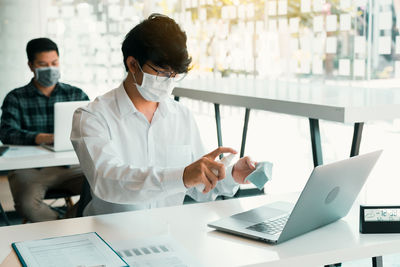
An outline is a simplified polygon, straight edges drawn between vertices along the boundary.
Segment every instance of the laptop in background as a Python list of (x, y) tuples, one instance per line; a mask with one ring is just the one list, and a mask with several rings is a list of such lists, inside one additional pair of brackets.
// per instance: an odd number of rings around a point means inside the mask
[(73, 150), (72, 144), (70, 140), (70, 136), (72, 125), (72, 118), (75, 110), (83, 106), (87, 105), (90, 101), (70, 101), (68, 102), (56, 102), (54, 105), (54, 144), (50, 145), (43, 144), (42, 146), (46, 148), (55, 152)]
[(381, 154), (382, 150), (377, 151), (329, 164), (325, 165), (317, 166), (310, 175), (309, 179), (295, 205), (285, 202), (276, 202), (254, 209), (212, 222), (207, 225), (210, 227), (222, 231), (259, 240), (272, 244), (280, 243), (323, 226), (333, 222), (347, 215), (368, 177), (371, 171)]

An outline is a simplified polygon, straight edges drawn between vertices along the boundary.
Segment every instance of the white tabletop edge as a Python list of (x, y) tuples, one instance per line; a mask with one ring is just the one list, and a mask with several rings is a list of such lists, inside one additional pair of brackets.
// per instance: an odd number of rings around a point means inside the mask
[[(108, 241), (127, 240), (145, 235), (151, 235), (167, 232), (206, 266), (277, 266), (288, 267), (299, 261), (306, 262), (308, 266), (321, 265), (341, 260), (346, 261), (371, 257), (381, 254), (386, 255), (397, 251), (400, 246), (400, 235), (362, 235), (358, 234), (357, 211), (357, 206), (355, 205), (351, 214), (339, 221), (294, 239), (275, 246), (256, 241), (234, 236), (216, 231), (207, 227), (207, 222), (259, 206), (268, 202), (286, 199), (290, 201), (290, 196), (281, 197), (270, 195), (196, 204), (97, 216), (6, 227), (0, 227), (0, 234), (3, 238), (0, 242), (0, 261), (11, 251), (10, 244), (11, 242), (93, 231), (97, 232)], [(326, 244), (325, 239), (331, 240)], [(198, 242), (193, 242), (194, 238)]]
[(33, 148), (38, 150), (38, 152), (44, 151), (48, 152), (43, 154), (39, 153), (36, 155), (32, 155), (17, 157), (8, 158), (4, 156), (0, 157), (0, 171), (4, 171), (22, 169), (51, 167), (56, 166), (75, 165), (79, 164), (78, 158), (73, 150), (69, 151), (52, 152), (42, 147), (38, 146), (18, 146), (10, 145), (10, 149), (14, 147), (19, 147), (31, 149)]
[(317, 119), (339, 122), (345, 122), (345, 107), (341, 107), (325, 105), (320, 105), (308, 103), (296, 102), (274, 99), (262, 98), (235, 94), (231, 94), (223, 92), (215, 92), (196, 89), (189, 89), (181, 87), (175, 87), (173, 93), (175, 96), (186, 97), (191, 99), (231, 106), (243, 107), (251, 109), (255, 109), (285, 114)]

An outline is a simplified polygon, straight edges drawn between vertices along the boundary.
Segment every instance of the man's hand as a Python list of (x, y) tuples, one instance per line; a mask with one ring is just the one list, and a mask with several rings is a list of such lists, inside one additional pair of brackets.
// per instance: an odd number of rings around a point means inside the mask
[(251, 160), (248, 156), (241, 158), (234, 166), (232, 171), (232, 175), (235, 181), (240, 184), (246, 184), (251, 183), (248, 181), (244, 181), (247, 176), (252, 172), (255, 170), (255, 165), (256, 163), (252, 161)]
[[(188, 188), (193, 187), (199, 184), (204, 184), (205, 188), (204, 187), (203, 193), (207, 193), (211, 190), (216, 186), (218, 181), (225, 178), (225, 168), (223, 164), (215, 161), (215, 158), (219, 156), (222, 153), (231, 153), (235, 154), (237, 153), (234, 149), (225, 147), (220, 147), (215, 150), (208, 154), (207, 154), (195, 162), (186, 167), (183, 174), (183, 179), (184, 185)], [(214, 174), (213, 170), (217, 171), (218, 175)]]
[(42, 133), (40, 133), (36, 135), (35, 139), (35, 143), (39, 145), (42, 144), (52, 144), (54, 141), (54, 134)]

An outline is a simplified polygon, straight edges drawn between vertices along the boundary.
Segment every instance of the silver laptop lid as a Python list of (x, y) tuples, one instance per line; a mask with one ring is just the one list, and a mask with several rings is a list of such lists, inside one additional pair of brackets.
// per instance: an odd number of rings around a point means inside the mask
[(78, 108), (87, 105), (90, 101), (70, 101), (68, 102), (58, 102), (54, 104), (54, 143), (53, 147), (54, 151), (59, 151), (74, 150), (70, 141), (70, 136), (72, 125), (72, 120), (74, 111)]
[(322, 166), (318, 166), (314, 169), (295, 206), (277, 242), (282, 242), (335, 221), (347, 215), (349, 211), (366, 181), (370, 173), (381, 154), (382, 150), (377, 151)]

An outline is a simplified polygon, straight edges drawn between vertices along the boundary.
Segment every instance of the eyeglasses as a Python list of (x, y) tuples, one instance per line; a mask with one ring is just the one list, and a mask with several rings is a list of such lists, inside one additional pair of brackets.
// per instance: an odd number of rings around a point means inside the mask
[(177, 82), (181, 81), (182, 79), (186, 77), (187, 73), (185, 73), (179, 74), (173, 71), (162, 71), (157, 69), (151, 65), (147, 63), (144, 63), (147, 65), (154, 71), (158, 74), (156, 76), (157, 81), (161, 81), (162, 82), (166, 81), (172, 77), (173, 79), (174, 77), (174, 81)]

